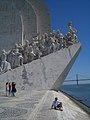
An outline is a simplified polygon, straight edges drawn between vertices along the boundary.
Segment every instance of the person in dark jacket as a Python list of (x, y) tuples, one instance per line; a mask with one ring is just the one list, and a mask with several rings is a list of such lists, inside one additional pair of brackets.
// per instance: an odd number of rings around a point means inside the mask
[(8, 96), (9, 90), (9, 86), (7, 85), (9, 85), (7, 81), (6, 83), (6, 96)]
[(12, 82), (12, 96), (15, 96), (16, 90), (16, 83), (14, 82)]

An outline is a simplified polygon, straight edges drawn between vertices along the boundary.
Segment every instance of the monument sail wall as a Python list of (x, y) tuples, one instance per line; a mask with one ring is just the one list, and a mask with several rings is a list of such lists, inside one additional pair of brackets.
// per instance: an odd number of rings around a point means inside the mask
[(41, 34), (46, 32), (50, 32), (51, 30), (50, 22), (50, 18), (48, 10), (43, 0), (39, 0), (37, 3), (35, 0), (4, 0), (0, 0), (0, 52), (3, 49), (9, 50), (10, 49), (15, 45), (15, 43), (25, 44), (26, 39), (27, 40), (32, 41), (32, 37), (36, 36), (39, 32)]

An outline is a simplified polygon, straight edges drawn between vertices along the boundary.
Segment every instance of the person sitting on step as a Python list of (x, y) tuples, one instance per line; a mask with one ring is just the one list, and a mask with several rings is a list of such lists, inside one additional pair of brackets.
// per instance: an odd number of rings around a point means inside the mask
[(51, 107), (51, 109), (59, 110), (63, 111), (62, 102), (58, 101), (58, 98), (56, 96), (55, 99), (52, 104)]

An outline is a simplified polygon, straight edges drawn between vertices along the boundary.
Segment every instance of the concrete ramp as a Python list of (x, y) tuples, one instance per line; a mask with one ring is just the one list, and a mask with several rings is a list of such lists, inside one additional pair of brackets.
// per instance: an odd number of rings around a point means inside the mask
[(15, 83), (16, 81), (17, 89), (22, 90), (20, 89), (27, 90), (33, 90), (50, 89), (59, 90), (59, 88), (62, 83), (67, 75), (75, 60), (80, 50), (81, 45), (79, 44), (81, 43), (77, 43), (72, 45), (67, 48), (61, 49), (59, 51), (55, 52), (43, 57), (41, 57), (41, 59), (34, 60), (31, 62), (22, 66), (12, 70), (13, 71), (8, 71), (8, 72), (1, 75), (0, 76), (0, 84), (2, 88), (3, 89), (4, 89), (6, 81), (10, 82), (14, 81)]

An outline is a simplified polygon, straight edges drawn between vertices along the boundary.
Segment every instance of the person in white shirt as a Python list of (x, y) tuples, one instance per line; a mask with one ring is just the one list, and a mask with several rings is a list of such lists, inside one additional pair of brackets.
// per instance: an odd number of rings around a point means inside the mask
[(51, 109), (59, 110), (63, 111), (62, 102), (58, 101), (58, 98), (56, 96), (55, 99), (52, 104), (51, 107)]

